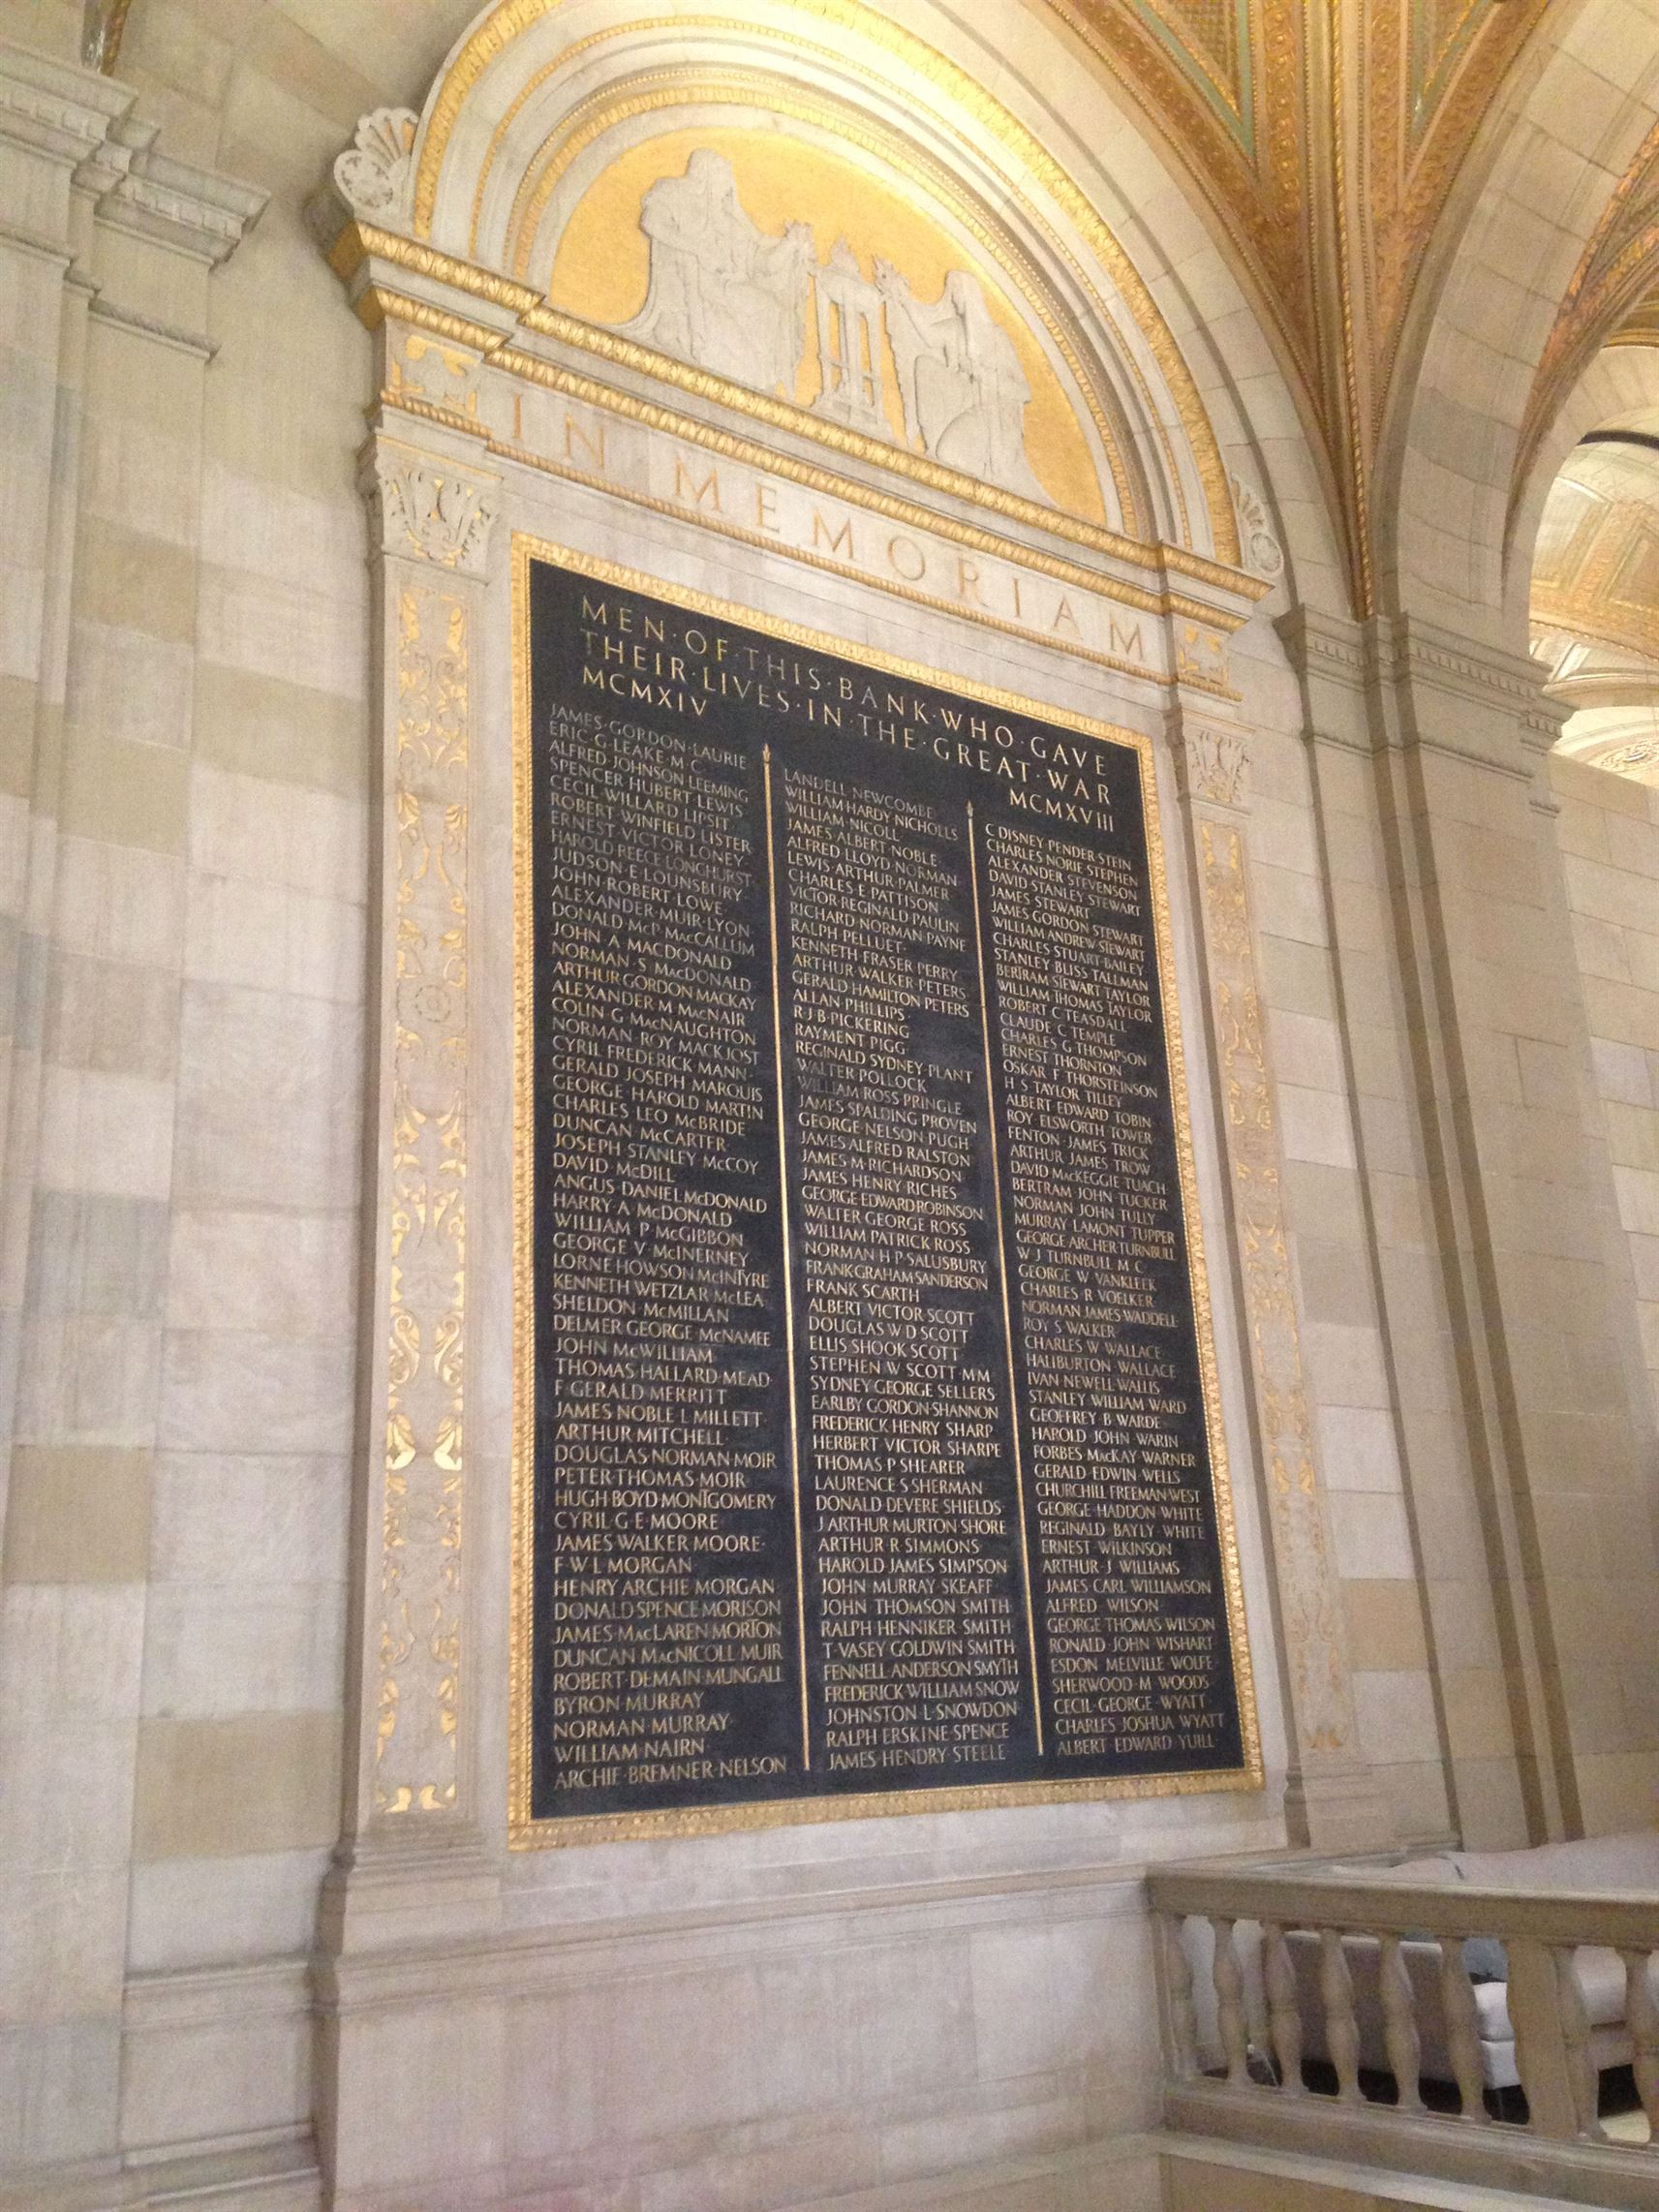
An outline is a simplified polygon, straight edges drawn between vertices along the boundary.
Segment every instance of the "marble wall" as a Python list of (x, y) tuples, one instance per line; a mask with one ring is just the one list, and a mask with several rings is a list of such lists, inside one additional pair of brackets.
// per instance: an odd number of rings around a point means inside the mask
[(1659, 794), (1651, 787), (1558, 757), (1551, 765), (1567, 899), (1587, 1013), (1596, 1092), (1603, 1112), (1620, 1226), (1628, 1239), (1642, 1358), (1659, 1395)]

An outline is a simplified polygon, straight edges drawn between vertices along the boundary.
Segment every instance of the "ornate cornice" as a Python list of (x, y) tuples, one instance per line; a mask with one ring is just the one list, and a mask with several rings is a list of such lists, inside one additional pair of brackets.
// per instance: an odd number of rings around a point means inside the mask
[[(357, 220), (347, 225), (331, 244), (330, 262), (352, 289), (358, 315), (372, 327), (389, 314), (475, 345), (516, 374), (564, 373), (534, 341), (549, 339), (583, 361), (632, 372), (775, 431), (789, 433), (851, 463), (887, 472), (965, 505), (1164, 578), (1173, 573), (1245, 602), (1263, 597), (1274, 587), (1270, 578), (1231, 568), (1181, 547), (1147, 544), (962, 475), (917, 454), (843, 427), (793, 405), (687, 364), (549, 306), (534, 289)], [(495, 311), (495, 316), (443, 321), (443, 313), (386, 281), (398, 270)], [(1237, 627), (1237, 619), (1193, 600), (1182, 610), (1223, 628)], [(723, 434), (680, 415), (681, 433), (712, 445)], [(820, 471), (825, 489), (850, 490), (847, 480)], [(773, 452), (771, 466), (808, 469)], [(952, 527), (948, 519), (929, 510), (930, 527)], [(1171, 599), (1166, 587), (1155, 602), (1162, 608)]]

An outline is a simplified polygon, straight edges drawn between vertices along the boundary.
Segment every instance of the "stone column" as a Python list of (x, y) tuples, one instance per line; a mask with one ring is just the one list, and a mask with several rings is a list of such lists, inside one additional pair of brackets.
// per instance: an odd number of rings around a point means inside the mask
[(1434, 1059), (1426, 1013), (1433, 977), (1424, 971), (1420, 863), (1398, 831), (1409, 813), (1397, 786), (1405, 755), (1375, 738), (1371, 645), (1362, 626), (1298, 607), (1279, 626), (1303, 691), (1304, 728), (1325, 883), (1335, 999), (1354, 1114), (1359, 1193), (1353, 1227), (1371, 1283), (1389, 1398), (1389, 1419), (1365, 1447), (1368, 1481), (1389, 1488), (1403, 1501), (1416, 1569), (1415, 1587), (1385, 1609), (1369, 1594), (1355, 1623), (1358, 1666), (1428, 1667), (1443, 1767), (1445, 1822), (1472, 1848), (1521, 1845), (1528, 1833), (1505, 1672), (1521, 1668), (1520, 1627), (1504, 1602), (1504, 1537), (1490, 1486), (1476, 1472), (1481, 1444), (1464, 1418), (1465, 1334), (1442, 1260), (1444, 1241), (1459, 1237), (1439, 1120), (1422, 1112), (1417, 1074)]
[(6, 511), (15, 566), (0, 592), (6, 702), (4, 912), (11, 941), (0, 1305), (5, 1313), (4, 1432), (9, 1472), (0, 1610), (0, 1856), (7, 1868), (0, 1916), (13, 1937), (0, 1985), (0, 2156), (34, 2173), (71, 2164), (95, 2173), (118, 2157), (129, 1896), (146, 1797), (141, 1681), (149, 1556), (149, 1488), (162, 1389), (161, 1319), (171, 1177), (190, 698), (196, 618), (196, 524), (209, 280), (263, 203), (264, 195), (166, 159), (121, 86), (9, 49), (0, 60), (0, 152), (9, 206), (26, 214), (0, 245), (17, 375), (6, 419)]
[(1250, 750), (1247, 732), (1183, 691), (1170, 718), (1188, 855), (1197, 894), (1206, 1017), (1231, 1202), (1231, 1248), (1239, 1309), (1247, 1336), (1249, 1401), (1256, 1459), (1262, 1470), (1275, 1588), (1276, 1642), (1289, 1733), (1286, 1818), (1293, 1840), (1326, 1851), (1374, 1846), (1394, 1833), (1391, 1816), (1361, 1757), (1347, 1645), (1303, 1351), (1299, 1286), (1285, 1206), (1283, 1165), (1265, 1029), (1249, 884)]
[(1419, 1112), (1434, 1172), (1435, 1237), (1458, 1381), (1458, 1415), (1480, 1499), (1526, 1826), (1534, 1837), (1633, 1827), (1650, 1820), (1659, 1767), (1649, 1658), (1657, 1591), (1651, 1496), (1640, 1459), (1645, 1410), (1634, 1402), (1604, 1239), (1612, 1172), (1578, 1091), (1588, 1033), (1539, 771), (1555, 728), (1532, 663), (1406, 616), (1371, 625), (1366, 642), (1371, 727), (1390, 843)]

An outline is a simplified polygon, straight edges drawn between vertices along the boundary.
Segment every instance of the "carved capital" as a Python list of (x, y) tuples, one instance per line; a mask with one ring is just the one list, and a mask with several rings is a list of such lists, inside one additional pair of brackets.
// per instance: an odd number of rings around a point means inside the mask
[(1245, 732), (1226, 725), (1185, 722), (1178, 728), (1176, 752), (1178, 778), (1183, 793), (1190, 799), (1242, 812), (1248, 805), (1250, 758), (1248, 741)]
[(374, 447), (366, 489), (372, 516), (378, 518), (379, 549), (388, 556), (421, 559), (457, 573), (479, 575), (485, 573), (494, 523), (500, 507), (499, 479), (478, 476), (439, 458), (382, 442)]
[(389, 229), (405, 228), (410, 220), (414, 173), (414, 150), (419, 119), (411, 109), (379, 108), (359, 119), (353, 145), (337, 158), (332, 169), (335, 186), (353, 214)]

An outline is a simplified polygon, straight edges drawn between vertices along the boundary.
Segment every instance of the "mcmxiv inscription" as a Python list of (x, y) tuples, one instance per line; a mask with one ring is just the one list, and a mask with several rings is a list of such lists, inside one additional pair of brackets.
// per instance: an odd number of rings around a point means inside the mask
[(1239, 1771), (1247, 1760), (1236, 1665), (1236, 1573), (1213, 1453), (1139, 750), (884, 674), (536, 560), (528, 565), (527, 1300), (525, 1725), (529, 1823), (742, 1818), (737, 1809), (1004, 1785), (1030, 1790)]

